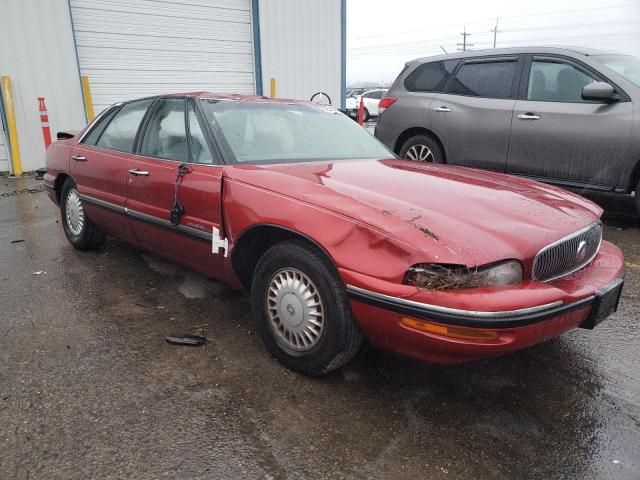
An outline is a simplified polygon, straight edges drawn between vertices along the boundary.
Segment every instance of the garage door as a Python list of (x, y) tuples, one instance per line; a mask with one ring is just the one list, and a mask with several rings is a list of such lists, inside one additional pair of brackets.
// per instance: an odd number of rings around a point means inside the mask
[(205, 90), (219, 92), (255, 93), (253, 60), (251, 0), (180, 0), (176, 1), (156, 0), (140, 0), (133, 2), (122, 0), (70, 0), (81, 74), (89, 77), (96, 114), (110, 104), (127, 99), (156, 94)]
[(0, 172), (9, 172), (9, 166), (8, 147), (7, 143), (5, 139), (5, 132), (4, 132), (2, 116), (0, 114)]

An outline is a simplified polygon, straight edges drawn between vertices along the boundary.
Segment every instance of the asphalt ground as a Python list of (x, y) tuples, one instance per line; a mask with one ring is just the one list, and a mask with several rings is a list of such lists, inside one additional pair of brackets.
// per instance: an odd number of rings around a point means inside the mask
[[(624, 249), (628, 270), (620, 311), (593, 331), (577, 330), (524, 351), (488, 361), (457, 367), (429, 365), (368, 348), (349, 367), (321, 379), (307, 378), (284, 368), (267, 355), (255, 331), (246, 297), (221, 284), (172, 265), (113, 239), (97, 252), (78, 252), (65, 240), (57, 210), (33, 179), (12, 180), (0, 177), (0, 479), (462, 479), (495, 478), (640, 479), (640, 294), (640, 219), (633, 213), (632, 198), (607, 195), (588, 195), (607, 208), (605, 237)], [(179, 332), (204, 332), (210, 341), (200, 348), (169, 345), (164, 336)]]

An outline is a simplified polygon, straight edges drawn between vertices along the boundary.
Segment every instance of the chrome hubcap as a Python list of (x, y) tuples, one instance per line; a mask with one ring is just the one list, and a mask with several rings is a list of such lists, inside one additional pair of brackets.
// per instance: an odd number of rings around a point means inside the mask
[(79, 195), (75, 189), (71, 189), (67, 195), (65, 204), (66, 222), (68, 228), (73, 235), (77, 236), (81, 234), (85, 221), (84, 210)]
[(418, 144), (410, 147), (406, 154), (406, 158), (411, 160), (425, 162), (434, 162), (434, 157), (432, 151), (428, 147), (424, 145)]
[(309, 277), (297, 269), (287, 268), (278, 271), (274, 274), (269, 283), (266, 299), (266, 307), (271, 327), (278, 337), (287, 347), (297, 351), (307, 351), (316, 346), (322, 335), (324, 327), (324, 310), (322, 300), (316, 287)]

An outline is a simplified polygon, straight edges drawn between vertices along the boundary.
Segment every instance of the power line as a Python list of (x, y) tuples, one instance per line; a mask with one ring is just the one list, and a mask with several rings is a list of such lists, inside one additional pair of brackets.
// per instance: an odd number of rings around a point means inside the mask
[[(499, 17), (502, 19), (518, 18), (551, 15), (557, 15), (569, 13), (584, 12), (588, 11), (616, 9), (636, 6), (637, 4), (633, 3), (631, 4), (625, 4), (586, 8), (547, 12), (506, 16), (502, 15)], [(355, 40), (371, 38), (382, 38), (417, 33), (424, 33), (424, 29), (417, 30), (409, 30), (401, 32), (389, 33), (352, 37), (348, 40)], [(493, 18), (484, 18), (465, 22), (465, 24), (474, 24), (493, 20)], [(461, 23), (453, 24), (430, 28), (430, 30), (437, 30), (456, 27)]]

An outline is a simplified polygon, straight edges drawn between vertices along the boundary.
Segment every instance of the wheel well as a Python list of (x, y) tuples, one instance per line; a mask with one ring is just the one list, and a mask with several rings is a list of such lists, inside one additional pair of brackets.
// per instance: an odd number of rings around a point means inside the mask
[[(639, 182), (640, 182), (640, 161), (638, 161), (635, 166), (632, 172), (630, 179), (630, 183), (628, 188), (628, 192), (630, 193), (634, 191), (637, 187)], [(636, 191), (636, 195), (639, 195), (640, 193)]]
[(61, 198), (62, 188), (67, 178), (71, 178), (66, 174), (60, 174), (56, 177), (54, 185), (54, 189), (58, 203), (58, 204), (61, 202)]
[(282, 227), (271, 225), (259, 225), (250, 228), (243, 233), (234, 247), (232, 253), (231, 262), (235, 272), (245, 288), (249, 290), (251, 286), (253, 274), (260, 259), (269, 248), (278, 243), (289, 240), (296, 239), (300, 239), (312, 248), (316, 249), (329, 258), (332, 264), (334, 264), (325, 250), (312, 240), (298, 232), (292, 231)]
[(425, 135), (429, 137), (437, 143), (443, 154), (443, 159), (446, 164), (446, 152), (443, 145), (441, 141), (436, 134), (429, 130), (425, 128), (419, 127), (415, 127), (404, 131), (399, 136), (396, 142), (394, 150), (395, 154), (399, 154), (402, 147), (405, 142), (412, 137), (418, 135)]

